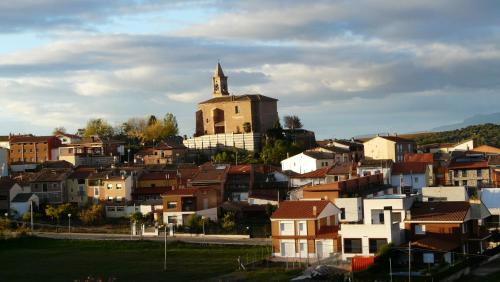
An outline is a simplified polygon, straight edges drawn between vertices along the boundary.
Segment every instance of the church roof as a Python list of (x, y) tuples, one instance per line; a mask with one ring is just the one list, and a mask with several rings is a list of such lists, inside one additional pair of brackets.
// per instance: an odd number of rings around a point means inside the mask
[(224, 72), (223, 74), (222, 68), (220, 64), (221, 63), (218, 63), (215, 69), (214, 76), (215, 77), (225, 77)]
[(266, 96), (259, 94), (246, 94), (242, 95), (230, 95), (219, 97), (214, 97), (214, 98), (198, 103), (201, 104), (216, 103), (221, 102), (242, 101), (247, 101), (245, 100), (254, 101), (276, 101), (278, 100), (267, 96)]

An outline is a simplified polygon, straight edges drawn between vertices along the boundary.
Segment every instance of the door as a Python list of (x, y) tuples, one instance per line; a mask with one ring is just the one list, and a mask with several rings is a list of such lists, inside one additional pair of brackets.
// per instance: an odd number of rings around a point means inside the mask
[(331, 256), (333, 252), (333, 240), (325, 240), (321, 241), (316, 241), (316, 250), (318, 258), (326, 258)]
[(204, 198), (203, 201), (203, 209), (208, 209), (208, 198)]
[(290, 242), (281, 242), (280, 248), (282, 257), (295, 257), (295, 243), (292, 241), (288, 241)]
[(303, 240), (302, 239), (299, 243), (299, 252), (300, 258), (306, 258), (308, 253), (307, 246), (307, 241)]

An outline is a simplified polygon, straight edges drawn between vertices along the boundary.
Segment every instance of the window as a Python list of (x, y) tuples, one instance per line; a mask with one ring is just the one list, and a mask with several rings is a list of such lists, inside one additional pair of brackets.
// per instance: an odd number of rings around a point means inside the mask
[(280, 235), (294, 235), (294, 226), (293, 222), (280, 222)]
[(77, 180), (78, 184), (85, 184), (85, 179), (79, 179)]
[(125, 209), (123, 206), (121, 207), (116, 207), (116, 211), (119, 212), (123, 212)]
[(236, 114), (240, 113), (239, 106), (235, 106), (235, 114)]
[(345, 208), (341, 208), (340, 211), (341, 209), (341, 219), (344, 220), (346, 219)]
[(418, 183), (418, 177), (414, 177), (414, 183)]
[(466, 234), (468, 230), (467, 225), (465, 222), (463, 225), (462, 223), (462, 233), (465, 234)]
[(116, 189), (122, 189), (122, 184), (121, 183), (117, 183), (116, 185)]
[(169, 224), (177, 224), (177, 216), (168, 216), (167, 221)]
[(47, 183), (43, 183), (42, 186), (42, 192), (47, 192), (48, 187)]
[(120, 196), (117, 196), (116, 199), (117, 202), (122, 202), (123, 200), (124, 199)]
[(386, 245), (387, 245), (387, 239), (369, 239), (369, 252), (373, 254), (378, 253), (383, 246)]
[(94, 197), (98, 197), (99, 195), (99, 188), (94, 188)]
[(57, 183), (53, 183), (52, 186), (54, 189), (58, 188), (58, 184)]
[(113, 196), (112, 198), (111, 196), (106, 199), (110, 202), (114, 201), (113, 200)]
[(173, 209), (177, 208), (177, 202), (168, 202), (167, 204), (167, 208), (169, 209)]
[(467, 174), (466, 170), (462, 170), (461, 173), (462, 171), (462, 177), (466, 177), (467, 175)]
[(481, 177), (482, 175), (482, 170), (481, 169), (477, 169), (476, 173), (478, 177)]
[(298, 223), (298, 235), (307, 235), (307, 231), (306, 228), (307, 230), (306, 222), (304, 221), (302, 221)]
[(362, 253), (362, 239), (344, 239), (344, 252), (347, 253)]
[(113, 186), (112, 184), (107, 184), (107, 189), (110, 190), (114, 187)]
[(425, 225), (419, 224), (417, 225), (415, 225), (415, 234), (418, 235), (424, 235), (426, 234), (426, 230)]

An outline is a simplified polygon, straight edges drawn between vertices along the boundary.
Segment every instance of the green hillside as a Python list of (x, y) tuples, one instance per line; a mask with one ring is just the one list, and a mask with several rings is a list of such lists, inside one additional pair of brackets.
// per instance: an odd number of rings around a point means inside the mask
[(424, 145), (438, 143), (454, 143), (473, 138), (477, 142), (476, 145), (483, 145), (485, 144), (497, 147), (500, 147), (500, 124), (487, 123), (487, 124), (478, 125), (470, 126), (456, 130), (430, 133), (424, 135), (418, 136), (415, 139), (418, 145)]

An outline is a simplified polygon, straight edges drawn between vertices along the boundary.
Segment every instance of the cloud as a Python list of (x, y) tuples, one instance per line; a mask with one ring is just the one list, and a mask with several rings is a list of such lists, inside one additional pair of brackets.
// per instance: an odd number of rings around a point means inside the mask
[[(486, 1), (472, 5), (466, 1), (376, 1), (317, 1), (313, 2), (265, 1), (142, 1), (69, 1), (44, 0), (38, 3), (27, 1), (0, 4), (0, 32), (25, 32), (36, 29), (49, 38), (47, 44), (0, 55), (0, 101), (6, 105), (0, 116), (15, 127), (28, 128), (29, 123), (36, 125), (35, 130), (50, 130), (58, 124), (73, 129), (83, 126), (90, 117), (103, 117), (118, 125), (131, 116), (162, 115), (173, 112), (178, 118), (182, 133), (191, 135), (194, 129), (194, 114), (197, 102), (210, 98), (213, 69), (219, 58), (229, 81), (230, 93), (259, 93), (278, 98), (280, 113), (298, 112), (307, 128), (318, 131), (318, 136), (345, 136), (368, 132), (376, 128), (394, 131), (430, 128), (477, 113), (494, 111), (497, 107), (491, 102), (500, 89), (499, 8), (497, 2)], [(134, 15), (183, 11), (194, 18), (199, 14), (193, 10), (197, 3), (205, 15), (212, 14), (214, 18), (206, 22), (189, 19), (176, 30), (163, 32), (145, 30), (141, 33), (118, 33), (102, 31), (116, 21)], [(10, 125), (1, 125), (0, 130), (9, 131)], [(29, 101), (24, 108), (19, 101)]]

